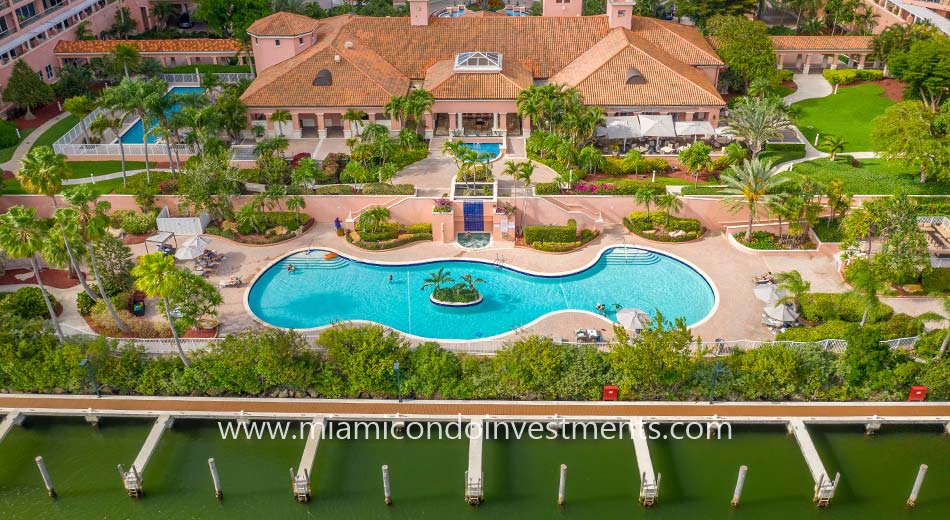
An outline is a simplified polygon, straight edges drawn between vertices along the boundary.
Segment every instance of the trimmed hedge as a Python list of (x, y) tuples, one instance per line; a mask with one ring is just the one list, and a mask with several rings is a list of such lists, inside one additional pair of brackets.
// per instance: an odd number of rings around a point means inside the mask
[[(661, 194), (666, 192), (665, 185), (674, 183), (663, 182), (663, 179), (657, 179), (657, 182), (629, 180), (625, 179), (619, 182), (595, 184), (585, 183), (580, 183), (576, 184), (570, 189), (566, 190), (562, 190), (559, 182), (539, 183), (534, 185), (536, 195), (543, 195), (634, 195), (637, 191), (643, 187), (648, 187), (654, 190), (655, 194)], [(590, 189), (577, 189), (581, 187), (599, 186), (595, 192)]]
[[(0, 293), (0, 313), (9, 313), (20, 317), (24, 319), (49, 319), (50, 316), (41, 292), (40, 287), (23, 287), (11, 293)], [(58, 304), (54, 296), (48, 293), (52, 305), (55, 309)]]
[(575, 242), (577, 237), (576, 224), (575, 220), (569, 220), (567, 226), (524, 226), (524, 232), (525, 244), (532, 245), (536, 242), (570, 243)]
[(599, 231), (588, 229), (584, 229), (577, 235), (576, 240), (569, 242), (542, 242), (540, 241), (530, 244), (533, 249), (548, 252), (566, 252), (577, 248), (589, 242), (600, 235)]
[(0, 148), (7, 148), (16, 145), (19, 141), (16, 125), (11, 122), (4, 120), (0, 120)]
[(846, 85), (854, 82), (863, 80), (872, 81), (876, 81), (883, 78), (883, 72), (879, 70), (863, 69), (825, 69), (822, 73), (825, 79), (833, 85)]
[(186, 65), (168, 67), (163, 67), (162, 71), (169, 74), (178, 73), (194, 73), (196, 68), (201, 74), (210, 73), (251, 73), (250, 66), (246, 65), (202, 64)]
[(936, 293), (945, 294), (950, 293), (950, 268), (929, 268), (924, 270), (921, 276), (921, 284), (925, 292), (930, 293)]
[[(682, 242), (692, 240), (702, 235), (706, 230), (697, 219), (685, 218), (670, 216), (668, 226), (666, 222), (666, 214), (652, 211), (649, 215), (645, 212), (634, 212), (623, 218), (624, 226), (631, 232), (646, 239), (664, 242)], [(648, 234), (643, 232), (652, 229), (664, 229), (665, 233)], [(684, 235), (676, 237), (668, 235), (674, 231), (684, 231)]]
[(395, 185), (383, 183), (370, 183), (363, 186), (362, 194), (367, 195), (413, 195), (415, 192), (415, 187), (411, 184), (395, 184)]
[(347, 240), (364, 249), (371, 250), (383, 250), (397, 247), (417, 241), (434, 239), (431, 233), (417, 233), (419, 234), (403, 235), (402, 237), (389, 240), (370, 242), (362, 240), (362, 234), (360, 235), (361, 240), (354, 243), (348, 233)]
[(139, 235), (149, 233), (156, 229), (156, 221), (157, 211), (146, 213), (139, 212), (134, 210), (116, 210), (110, 217), (110, 222), (113, 227), (119, 228), (129, 234)]
[[(801, 298), (802, 317), (811, 322), (823, 322), (837, 320), (852, 322), (860, 322), (864, 312), (864, 306), (857, 295), (850, 293), (808, 293)], [(868, 323), (872, 323), (891, 319), (894, 312), (890, 306), (882, 303), (875, 309), (871, 309), (868, 316)]]
[[(776, 336), (776, 340), (793, 341), (817, 341), (823, 339), (846, 339), (861, 327), (858, 323), (840, 320), (832, 320), (813, 327), (795, 327), (787, 329)], [(876, 332), (883, 340), (914, 336), (920, 334), (923, 328), (921, 323), (910, 316), (905, 314), (897, 314), (884, 321), (866, 324), (864, 330)]]

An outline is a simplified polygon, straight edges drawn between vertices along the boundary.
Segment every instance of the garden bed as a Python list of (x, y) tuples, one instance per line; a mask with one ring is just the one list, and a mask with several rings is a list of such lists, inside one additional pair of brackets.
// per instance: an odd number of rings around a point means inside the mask
[[(42, 281), (45, 286), (59, 289), (66, 289), (74, 287), (80, 284), (79, 280), (76, 276), (70, 277), (67, 270), (59, 269), (50, 269), (41, 269), (40, 274)], [(0, 278), (0, 285), (35, 285), (36, 281), (32, 269), (24, 269), (8, 269)], [(21, 280), (15, 276), (29, 273), (31, 277)]]
[(395, 223), (380, 224), (381, 229), (375, 232), (363, 231), (351, 231), (346, 234), (346, 240), (351, 244), (366, 250), (375, 251), (391, 249), (415, 242), (433, 239), (431, 224), (417, 224), (408, 226), (404, 228)]
[(766, 251), (785, 251), (808, 250), (817, 250), (817, 245), (809, 240), (790, 242), (786, 239), (781, 239), (773, 233), (760, 230), (751, 232), (751, 237), (748, 242), (745, 240), (746, 232), (744, 231), (733, 233), (732, 236), (739, 245), (750, 249)]
[(267, 222), (263, 224), (265, 231), (261, 233), (248, 228), (248, 224), (238, 224), (231, 221), (219, 222), (206, 227), (205, 233), (225, 238), (239, 243), (251, 245), (271, 245), (293, 239), (306, 232), (315, 223), (314, 219), (302, 214), (290, 212), (267, 212), (263, 214)]
[(642, 238), (660, 242), (684, 242), (694, 240), (702, 236), (707, 231), (697, 219), (669, 217), (662, 213), (634, 212), (623, 218), (624, 226), (632, 233)]
[(462, 289), (454, 288), (440, 288), (433, 291), (430, 295), (430, 302), (436, 305), (451, 307), (465, 307), (477, 305), (483, 301), (482, 295), (476, 290), (466, 288)]

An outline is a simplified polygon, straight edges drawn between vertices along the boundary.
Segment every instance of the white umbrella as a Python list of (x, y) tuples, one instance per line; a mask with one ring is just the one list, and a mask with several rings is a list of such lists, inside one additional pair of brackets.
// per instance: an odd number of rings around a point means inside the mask
[(631, 330), (638, 331), (643, 330), (646, 325), (650, 323), (651, 319), (650, 315), (638, 308), (625, 308), (618, 311), (616, 317), (616, 321), (626, 328)]
[(760, 284), (755, 287), (754, 292), (755, 297), (759, 300), (767, 303), (771, 305), (776, 303), (780, 299), (788, 295), (787, 291), (783, 289), (778, 289), (775, 284), (767, 283), (769, 284)]
[(643, 136), (654, 137), (675, 137), (676, 135), (672, 116), (668, 115), (646, 115), (640, 114), (639, 119), (640, 129)]
[(715, 134), (715, 130), (709, 122), (705, 121), (681, 121), (674, 124), (676, 134), (679, 136), (696, 135), (710, 136)]
[(184, 244), (175, 252), (175, 258), (181, 260), (191, 260), (196, 258), (203, 254), (210, 244), (212, 239), (197, 235), (184, 242)]
[(776, 305), (767, 306), (764, 311), (767, 316), (776, 320), (784, 322), (792, 322), (796, 321), (798, 317), (798, 313), (794, 311), (790, 305), (784, 304), (774, 304)]

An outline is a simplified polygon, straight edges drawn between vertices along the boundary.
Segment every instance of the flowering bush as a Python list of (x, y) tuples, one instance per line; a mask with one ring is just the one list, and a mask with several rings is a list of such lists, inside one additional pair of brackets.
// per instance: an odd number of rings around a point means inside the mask
[(434, 213), (448, 213), (452, 211), (452, 204), (450, 200), (443, 198), (439, 198), (441, 199), (436, 200), (433, 210)]
[(597, 193), (598, 191), (607, 192), (613, 189), (613, 185), (606, 183), (597, 184), (595, 183), (578, 183), (573, 186), (573, 191), (584, 193), (586, 192), (593, 193)]

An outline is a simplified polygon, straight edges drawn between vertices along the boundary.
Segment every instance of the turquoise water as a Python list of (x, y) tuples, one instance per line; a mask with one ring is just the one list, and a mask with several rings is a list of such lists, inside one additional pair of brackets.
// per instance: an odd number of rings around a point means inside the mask
[[(472, 339), (497, 335), (524, 325), (550, 312), (571, 309), (595, 312), (598, 303), (606, 305), (609, 317), (613, 318), (614, 304), (642, 309), (652, 314), (659, 309), (667, 320), (683, 316), (687, 324), (694, 324), (706, 316), (714, 305), (714, 294), (708, 282), (695, 270), (674, 258), (647, 250), (615, 248), (606, 252), (591, 268), (565, 276), (537, 276), (480, 262), (454, 260), (386, 266), (351, 260), (341, 257), (324, 261), (325, 251), (316, 250), (293, 254), (279, 261), (260, 276), (248, 293), (249, 307), (254, 314), (267, 323), (284, 328), (312, 328), (350, 320), (368, 320), (422, 337), (448, 339)], [(466, 273), (486, 281), (478, 287), (485, 301), (471, 307), (451, 308), (434, 305), (429, 299), (431, 288), (421, 290), (425, 278), (444, 267), (457, 282)], [(287, 271), (287, 264), (294, 264), (294, 272)]]
[(486, 153), (492, 154), (493, 158), (498, 158), (501, 154), (501, 143), (462, 143), (464, 147), (474, 150), (477, 154)]
[[(122, 143), (143, 144), (143, 126), (140, 118), (121, 137)], [(182, 87), (173, 87), (166, 96), (174, 94), (183, 94), (203, 91), (200, 87)], [(157, 138), (153, 135), (148, 135), (148, 143), (154, 143)], [(181, 107), (176, 104), (169, 113), (180, 111)], [(154, 127), (157, 121), (150, 121), (150, 129)]]
[[(466, 9), (463, 7), (459, 9), (454, 11), (447, 11), (439, 14), (438, 17), (458, 17), (465, 13)], [(504, 12), (506, 16), (527, 16), (528, 14), (523, 11), (518, 11), (510, 9), (505, 9)]]

